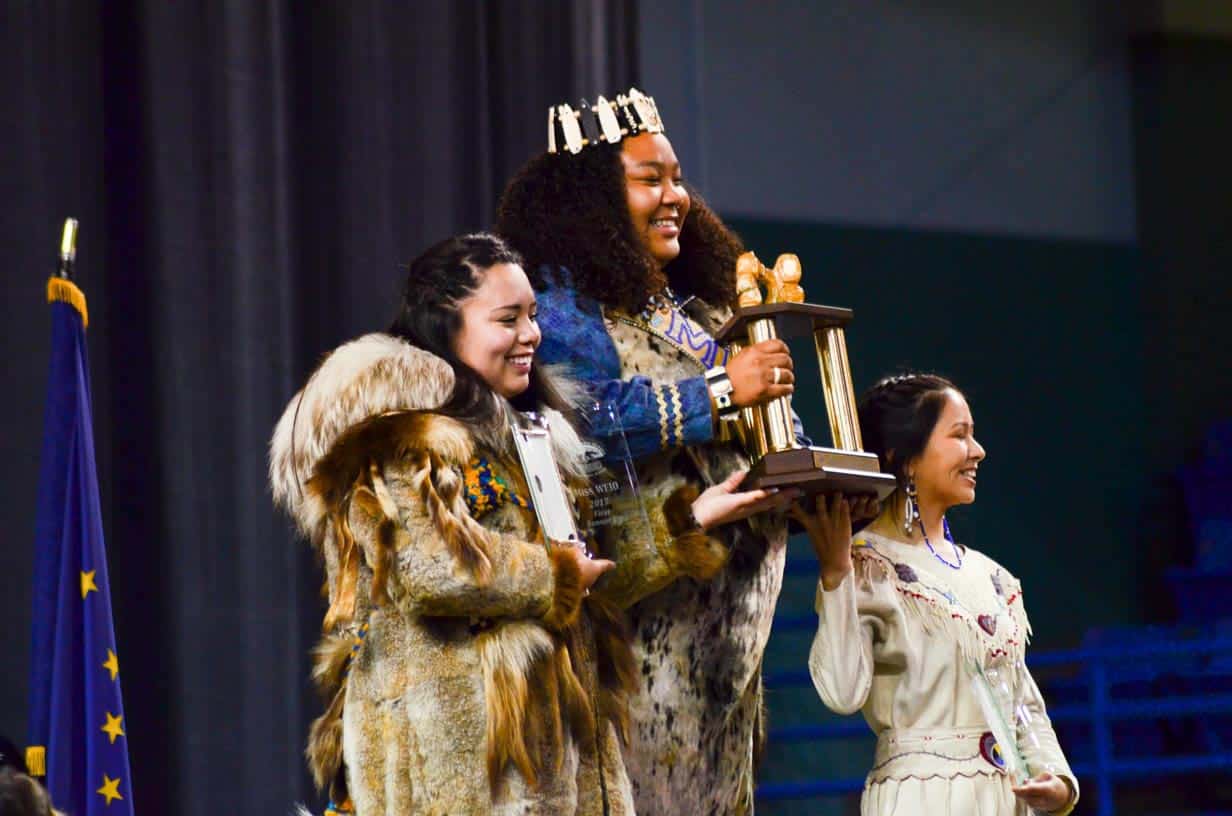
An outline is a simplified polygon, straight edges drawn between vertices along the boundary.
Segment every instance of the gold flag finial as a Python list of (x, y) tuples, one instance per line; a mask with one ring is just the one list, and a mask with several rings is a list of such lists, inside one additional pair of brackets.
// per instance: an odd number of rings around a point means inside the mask
[(78, 227), (78, 220), (70, 217), (65, 220), (62, 233), (57, 274), (64, 278), (71, 278), (73, 266), (75, 262)]

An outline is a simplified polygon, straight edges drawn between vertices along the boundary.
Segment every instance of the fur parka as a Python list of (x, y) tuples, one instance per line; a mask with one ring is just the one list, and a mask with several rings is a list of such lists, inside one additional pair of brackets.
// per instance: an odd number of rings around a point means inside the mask
[[(359, 816), (422, 814), (630, 814), (634, 807), (619, 748), (626, 698), (636, 681), (622, 618), (598, 597), (585, 598), (575, 561), (543, 545), (532, 510), (513, 503), (502, 503), (474, 518), (467, 507), (464, 481), (476, 460), (486, 460), (491, 475), (527, 495), (508, 430), (477, 428), (435, 412), (452, 394), (453, 372), (446, 362), (395, 337), (372, 333), (334, 350), (289, 404), (270, 442), (270, 477), (274, 496), (324, 558), (329, 604), (313, 676), (327, 699), (327, 711), (313, 724), (306, 756), (316, 781), (337, 802), (348, 796)], [(569, 476), (578, 476), (586, 449), (559, 414), (552, 426), (558, 462)]]
[[(635, 657), (641, 668), (641, 685), (630, 701), (631, 732), (624, 758), (639, 812), (668, 813), (681, 802), (696, 802), (696, 812), (728, 816), (744, 816), (753, 812), (755, 766), (764, 738), (764, 701), (761, 668), (784, 572), (787, 540), (786, 522), (781, 514), (764, 514), (747, 521), (719, 526), (711, 534), (725, 552), (722, 567), (706, 578), (686, 577), (660, 586), (642, 581), (644, 596), (627, 609)], [(670, 517), (672, 499), (683, 488), (706, 488), (749, 466), (749, 461), (736, 445), (717, 442), (671, 449), (640, 459), (636, 471), (650, 507), (661, 505)], [(618, 351), (624, 376), (639, 372), (657, 381), (672, 382), (697, 373), (696, 358), (665, 343), (632, 322), (608, 321), (607, 329)]]
[[(783, 513), (768, 513), (717, 528), (707, 537), (670, 539), (689, 498), (750, 464), (739, 445), (715, 438), (703, 374), (707, 366), (688, 346), (703, 339), (690, 332), (658, 331), (642, 319), (606, 309), (569, 286), (566, 273), (546, 269), (539, 276), (554, 282), (538, 294), (539, 320), (545, 336), (538, 356), (569, 367), (571, 374), (620, 407), (653, 537), (648, 543), (638, 530), (614, 531), (611, 554), (618, 567), (599, 585), (627, 610), (641, 685), (630, 699), (630, 739), (623, 755), (639, 813), (698, 813), (739, 816), (753, 812), (754, 771), (765, 725), (761, 665), (782, 583), (788, 530)], [(731, 313), (694, 299), (686, 312), (710, 336)]]

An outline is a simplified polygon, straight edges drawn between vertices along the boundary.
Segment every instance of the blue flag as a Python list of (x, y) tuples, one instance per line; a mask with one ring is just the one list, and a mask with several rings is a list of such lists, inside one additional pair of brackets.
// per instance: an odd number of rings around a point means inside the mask
[(52, 340), (37, 511), (28, 762), (32, 774), (44, 776), (55, 808), (77, 816), (132, 816), (134, 811), (120, 679), (120, 667), (113, 626), (94, 449), (85, 329), (88, 321), (85, 296), (66, 278), (54, 277), (47, 283), (52, 315)]

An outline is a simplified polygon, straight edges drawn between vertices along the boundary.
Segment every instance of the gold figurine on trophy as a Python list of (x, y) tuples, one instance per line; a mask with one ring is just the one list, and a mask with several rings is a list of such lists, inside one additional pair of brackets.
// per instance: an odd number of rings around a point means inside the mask
[(796, 487), (811, 495), (820, 492), (841, 492), (854, 495), (873, 494), (882, 499), (895, 489), (894, 476), (880, 472), (876, 455), (862, 451), (855, 397), (846, 350), (845, 327), (852, 319), (851, 309), (805, 303), (800, 260), (793, 254), (779, 255), (772, 270), (763, 265), (751, 251), (737, 259), (737, 311), (718, 332), (716, 339), (738, 353), (743, 347), (770, 339), (813, 335), (821, 372), (821, 383), (830, 425), (833, 447), (802, 446), (796, 442), (789, 396), (780, 397), (765, 404), (742, 409), (736, 432), (754, 461), (745, 485), (752, 487)]

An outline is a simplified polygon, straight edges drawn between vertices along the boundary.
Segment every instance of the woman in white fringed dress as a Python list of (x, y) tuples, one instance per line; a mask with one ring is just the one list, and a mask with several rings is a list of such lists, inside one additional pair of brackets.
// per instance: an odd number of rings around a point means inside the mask
[[(861, 710), (878, 738), (873, 766), (865, 782), (861, 814), (949, 814), (953, 816), (1019, 816), (1034, 812), (1068, 814), (1077, 802), (1078, 786), (1051, 727), (1040, 692), (1023, 663), (1030, 629), (1018, 580), (990, 558), (954, 542), (943, 514), (949, 507), (974, 502), (977, 470), (986, 453), (975, 439), (971, 413), (963, 395), (947, 380), (931, 375), (910, 374), (880, 380), (860, 402), (860, 420), (865, 449), (878, 454), (883, 470), (894, 473), (900, 485), (873, 522), (852, 539), (851, 517), (877, 512), (871, 501), (818, 500), (816, 515), (799, 513), (822, 563), (816, 602), (820, 623), (809, 657), (809, 670), (823, 702), (839, 714)], [(1012, 752), (997, 742), (988, 708), (999, 711), (1003, 734), (1012, 733)], [(1015, 756), (1022, 759), (1027, 772), (1014, 783)]]

